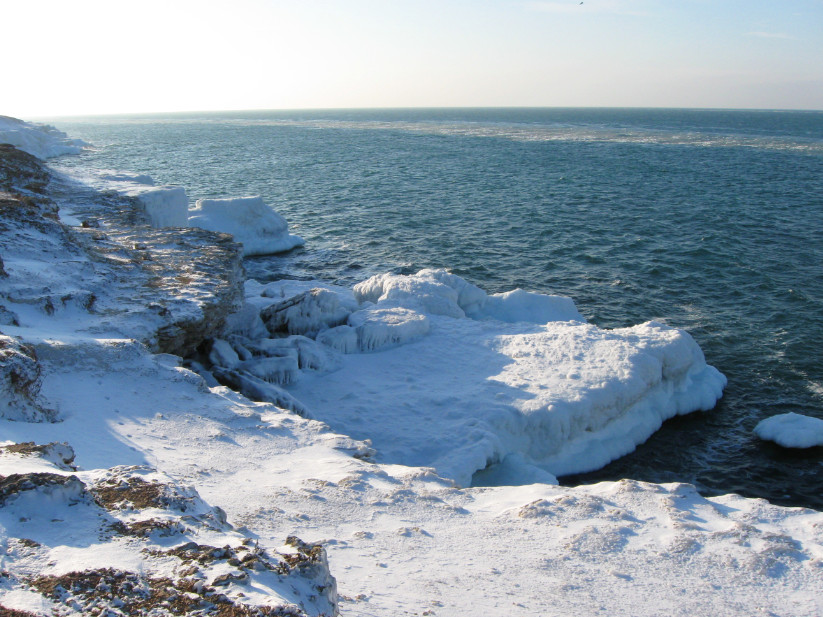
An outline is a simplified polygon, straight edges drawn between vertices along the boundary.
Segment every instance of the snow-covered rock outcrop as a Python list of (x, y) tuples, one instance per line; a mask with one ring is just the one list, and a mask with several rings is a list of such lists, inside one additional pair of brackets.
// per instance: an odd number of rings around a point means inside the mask
[[(0, 151), (0, 254), (6, 276), (0, 277), (0, 322), (7, 328), (36, 328), (45, 336), (59, 337), (79, 327), (93, 327), (99, 336), (138, 338), (157, 351), (186, 355), (205, 339), (222, 332), (226, 317), (242, 305), (244, 275), (239, 245), (226, 236), (195, 228), (154, 229), (134, 201), (113, 193), (102, 193), (63, 178), (53, 178), (35, 157), (7, 147)], [(68, 226), (59, 221), (58, 213), (79, 224)]]
[[(256, 378), (285, 389), (303, 413), (374, 444), (379, 461), (432, 468), (463, 486), (471, 484), (473, 473), (493, 467), (491, 476), (552, 481), (554, 476), (594, 470), (633, 450), (672, 416), (713, 408), (725, 385), (725, 377), (707, 363), (699, 347), (686, 332), (653, 322), (618, 330), (603, 330), (585, 321), (569, 298), (517, 291), (492, 296), (445, 270), (424, 270), (415, 275), (379, 275), (356, 285), (351, 291), (314, 282), (278, 281), (262, 286), (250, 280), (246, 286), (247, 307), (257, 307), (269, 333), (257, 338), (238, 332), (212, 347), (217, 379), (263, 400), (284, 400), (282, 394), (254, 386)], [(312, 349), (313, 361), (298, 361), (297, 347), (318, 343), (324, 354)], [(279, 349), (276, 359), (263, 349)], [(380, 411), (365, 418), (363, 409)]]

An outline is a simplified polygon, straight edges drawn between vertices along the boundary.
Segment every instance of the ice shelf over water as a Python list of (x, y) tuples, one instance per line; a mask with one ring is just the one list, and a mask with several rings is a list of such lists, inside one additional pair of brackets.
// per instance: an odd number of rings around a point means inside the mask
[(237, 241), (243, 243), (243, 254), (247, 256), (272, 254), (287, 251), (304, 244), (303, 238), (288, 233), (288, 224), (284, 218), (265, 204), (260, 197), (245, 197), (229, 199), (202, 199), (197, 201), (195, 206), (189, 212), (189, 224), (206, 230), (228, 233), (234, 236)]
[[(297, 335), (314, 338), (327, 349), (326, 358), (334, 358), (333, 367), (317, 361), (312, 370), (289, 375), (287, 389), (315, 418), (361, 439), (371, 439), (379, 461), (432, 468), (464, 487), (470, 484), (474, 473), (496, 463), (517, 464), (525, 480), (594, 470), (633, 450), (672, 416), (712, 408), (722, 393), (726, 377), (707, 364), (698, 345), (686, 332), (653, 322), (618, 330), (604, 330), (585, 322), (570, 299), (517, 291), (490, 296), (477, 287), (443, 270), (424, 270), (413, 276), (380, 275), (356, 285), (352, 291), (325, 286), (320, 282), (277, 281), (263, 286), (251, 280), (247, 284), (247, 303), (259, 307), (272, 336)], [(260, 347), (260, 342), (236, 335), (230, 338), (242, 349)], [(277, 383), (281, 373), (256, 372), (257, 376)]]

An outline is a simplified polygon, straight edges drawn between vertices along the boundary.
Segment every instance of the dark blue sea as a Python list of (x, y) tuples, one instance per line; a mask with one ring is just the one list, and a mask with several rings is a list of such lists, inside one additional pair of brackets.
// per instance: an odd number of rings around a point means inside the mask
[(382, 271), (413, 272), (425, 267), (445, 267), (492, 293), (516, 288), (571, 296), (587, 319), (609, 329), (656, 319), (688, 330), (730, 382), (716, 409), (672, 420), (637, 451), (595, 473), (560, 479), (570, 484), (628, 477), (655, 482), (690, 481), (706, 494), (737, 492), (783, 504), (823, 508), (823, 447), (794, 453), (758, 440), (751, 431), (760, 419), (789, 411), (823, 418), (823, 112), (611, 109), (448, 109), (214, 113), (53, 120), (58, 128), (94, 144), (93, 151), (56, 161), (65, 169), (102, 168), (147, 173), (160, 183), (184, 185), (191, 198), (262, 195), (308, 243), (286, 256), (247, 259), (249, 276), (264, 280), (287, 277), (316, 278), (350, 284)]

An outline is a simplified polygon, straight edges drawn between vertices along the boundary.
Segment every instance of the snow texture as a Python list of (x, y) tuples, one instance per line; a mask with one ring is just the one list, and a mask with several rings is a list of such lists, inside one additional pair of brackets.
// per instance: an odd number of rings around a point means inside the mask
[(774, 442), (785, 448), (808, 448), (818, 446), (823, 446), (823, 420), (816, 418), (790, 412), (769, 417), (758, 423), (754, 429), (755, 434), (761, 439)]
[(5, 116), (0, 116), (0, 143), (8, 143), (28, 153), (41, 159), (45, 159), (68, 154), (78, 154), (86, 144), (82, 140), (71, 139), (63, 132), (49, 125), (31, 123)]
[(266, 205), (260, 197), (245, 197), (225, 199), (199, 199), (189, 213), (189, 224), (198, 227), (212, 231), (227, 233), (233, 235), (235, 240), (243, 244), (244, 256), (273, 254), (287, 251), (304, 244), (304, 240), (298, 236), (289, 234), (287, 221), (271, 208)]

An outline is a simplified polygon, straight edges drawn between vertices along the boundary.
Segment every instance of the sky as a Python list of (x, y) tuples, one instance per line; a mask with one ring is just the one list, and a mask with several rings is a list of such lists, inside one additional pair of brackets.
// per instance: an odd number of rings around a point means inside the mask
[(4, 4), (1, 25), (4, 55), (0, 84), (0, 114), (29, 119), (74, 115), (217, 110), (405, 107), (494, 107), (499, 106), (674, 107), (823, 109), (823, 0), (382, 0), (29, 0)]

